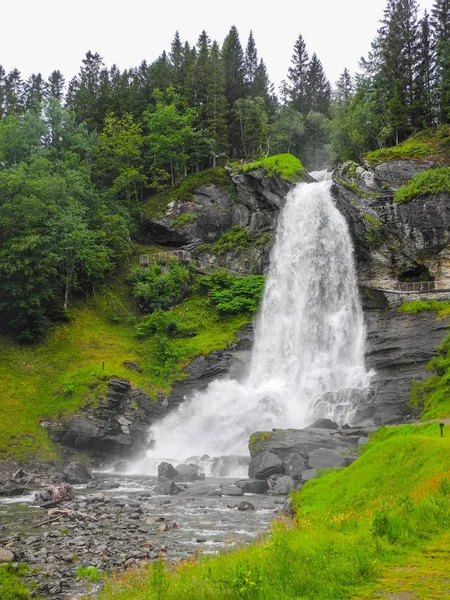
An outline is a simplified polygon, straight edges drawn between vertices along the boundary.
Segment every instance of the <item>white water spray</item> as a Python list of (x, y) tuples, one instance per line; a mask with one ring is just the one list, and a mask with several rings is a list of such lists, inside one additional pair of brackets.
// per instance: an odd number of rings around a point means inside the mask
[(211, 456), (246, 454), (249, 435), (257, 431), (305, 426), (318, 416), (327, 416), (344, 421), (350, 419), (351, 401), (338, 409), (319, 399), (325, 394), (342, 391), (347, 399), (349, 389), (367, 387), (369, 378), (364, 366), (364, 325), (358, 294), (351, 240), (345, 219), (334, 206), (330, 191), (331, 182), (327, 178), (317, 183), (299, 184), (288, 195), (280, 218), (261, 310), (256, 324), (255, 339), (248, 376), (244, 381), (218, 380), (211, 383), (206, 391), (197, 393), (151, 429), (152, 448), (148, 453), (148, 460), (136, 465), (136, 470), (154, 470), (158, 459), (170, 459), (182, 462), (190, 456), (207, 454)]

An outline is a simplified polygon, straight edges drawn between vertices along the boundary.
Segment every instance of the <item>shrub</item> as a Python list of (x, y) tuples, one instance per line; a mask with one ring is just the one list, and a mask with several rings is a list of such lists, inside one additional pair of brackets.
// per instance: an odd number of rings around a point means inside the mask
[(236, 225), (226, 232), (222, 234), (218, 241), (213, 245), (212, 249), (215, 254), (220, 255), (230, 252), (234, 252), (244, 250), (250, 246), (253, 241), (254, 236), (250, 233), (242, 226)]
[(426, 196), (431, 194), (444, 193), (450, 194), (450, 167), (436, 168), (417, 174), (411, 178), (407, 185), (399, 189), (394, 196), (394, 200), (399, 203), (407, 202), (413, 200), (414, 198)]
[(129, 279), (133, 287), (133, 295), (136, 299), (141, 309), (147, 312), (151, 312), (159, 308), (167, 308), (181, 302), (186, 296), (188, 292), (191, 279), (190, 271), (184, 267), (179, 261), (173, 260), (168, 263), (165, 268), (158, 264), (151, 265), (147, 268), (139, 267), (135, 269)]
[(265, 280), (264, 276), (235, 277), (231, 276), (231, 279), (224, 279), (222, 285), (217, 285), (212, 288), (209, 293), (209, 298), (221, 316), (255, 312), (259, 307), (263, 292)]

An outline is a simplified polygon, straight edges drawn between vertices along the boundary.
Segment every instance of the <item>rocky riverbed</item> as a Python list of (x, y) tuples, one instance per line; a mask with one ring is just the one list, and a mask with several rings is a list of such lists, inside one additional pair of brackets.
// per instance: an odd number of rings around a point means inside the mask
[(3, 489), (18, 493), (25, 487), (24, 494), (0, 497), (0, 549), (11, 557), (14, 562), (26, 563), (32, 568), (29, 577), (35, 584), (34, 596), (57, 600), (74, 599), (87, 592), (93, 593), (99, 585), (77, 577), (77, 568), (91, 566), (105, 573), (134, 567), (142, 562), (157, 560), (160, 555), (166, 560), (178, 561), (199, 553), (213, 554), (231, 549), (256, 539), (269, 529), (270, 523), (285, 502), (285, 496), (243, 494), (242, 490), (233, 485), (235, 479), (225, 478), (178, 484), (185, 489), (177, 495), (162, 495), (157, 492), (159, 483), (156, 477), (148, 477), (98, 473), (90, 483), (74, 485), (75, 499), (58, 502), (42, 502), (45, 494), (38, 499), (43, 507), (37, 507), (33, 487), (41, 492), (58, 480), (58, 474), (49, 474), (33, 478), (27, 483), (24, 476), (6, 484)]

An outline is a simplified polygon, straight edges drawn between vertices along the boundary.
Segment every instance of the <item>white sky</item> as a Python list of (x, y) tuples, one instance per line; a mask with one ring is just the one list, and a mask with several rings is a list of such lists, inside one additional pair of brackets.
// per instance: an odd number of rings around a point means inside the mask
[[(315, 50), (323, 64), (328, 77), (333, 84), (346, 66), (354, 74), (360, 57), (367, 54), (377, 29), (386, 4), (386, 0), (284, 0), (279, 4), (270, 0), (249, 1), (241, 0), (212, 1), (200, 0), (127, 0), (120, 4), (113, 0), (23, 0), (18, 2), (3, 0), (0, 10), (0, 62), (8, 72), (16, 66), (26, 78), (33, 72), (41, 72), (46, 78), (53, 69), (61, 69), (67, 81), (77, 73), (86, 51), (99, 52), (108, 67), (115, 63), (122, 69), (136, 66), (145, 58), (150, 64), (164, 49), (169, 50), (174, 33), (178, 28), (182, 40), (194, 45), (202, 29), (221, 44), (233, 23), (238, 29), (244, 51), (250, 29), (252, 28), (259, 54), (265, 61), (269, 75), (277, 90), (289, 67), (294, 44), (299, 34), (303, 34), (310, 56)], [(430, 10), (434, 0), (420, 0), (421, 8)]]

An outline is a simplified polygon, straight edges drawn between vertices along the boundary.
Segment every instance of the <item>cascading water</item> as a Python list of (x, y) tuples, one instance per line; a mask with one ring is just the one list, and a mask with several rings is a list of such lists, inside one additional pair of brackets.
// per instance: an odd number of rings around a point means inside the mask
[(190, 456), (207, 454), (211, 456), (246, 454), (249, 435), (256, 431), (305, 426), (319, 416), (328, 416), (343, 423), (351, 419), (352, 403), (349, 399), (349, 390), (365, 390), (370, 377), (364, 367), (364, 324), (359, 301), (351, 241), (345, 219), (334, 206), (330, 191), (331, 183), (325, 175), (317, 174), (318, 183), (299, 184), (289, 193), (280, 217), (261, 309), (256, 325), (254, 344), (249, 372), (244, 381), (220, 380), (212, 382), (206, 391), (194, 395), (174, 412), (152, 427), (150, 435), (152, 446), (146, 459), (134, 469), (154, 471), (158, 459), (170, 459), (182, 462)]

